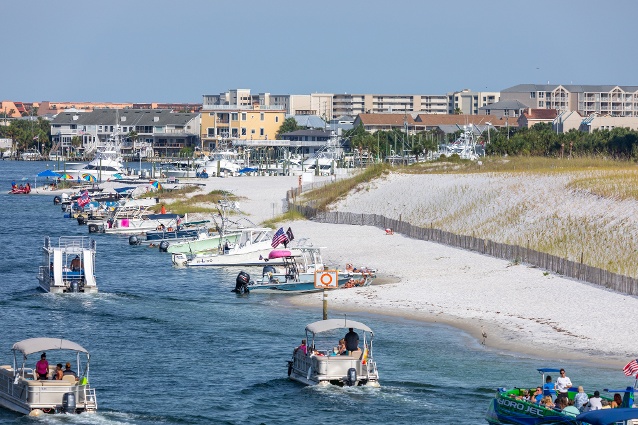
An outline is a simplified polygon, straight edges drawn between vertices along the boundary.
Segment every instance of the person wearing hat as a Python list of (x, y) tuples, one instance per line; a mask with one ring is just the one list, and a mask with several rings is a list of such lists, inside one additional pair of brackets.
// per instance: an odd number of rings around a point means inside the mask
[(77, 374), (71, 369), (71, 365), (68, 361), (65, 366), (65, 369), (63, 373), (64, 376), (68, 375), (72, 375), (73, 376), (77, 379)]
[(46, 353), (42, 353), (41, 355), (41, 359), (36, 363), (36, 371), (37, 379), (40, 380), (47, 380), (48, 378), (48, 369), (49, 365), (46, 359)]

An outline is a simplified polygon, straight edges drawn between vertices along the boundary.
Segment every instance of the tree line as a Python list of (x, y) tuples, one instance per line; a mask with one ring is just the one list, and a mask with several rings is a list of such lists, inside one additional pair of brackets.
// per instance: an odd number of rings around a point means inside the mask
[(10, 124), (6, 126), (0, 126), (0, 138), (7, 138), (12, 140), (12, 146), (11, 150), (14, 156), (19, 152), (23, 152), (30, 148), (36, 148), (41, 151), (42, 145), (46, 148), (51, 148), (51, 129), (50, 122), (40, 117), (32, 120), (20, 119), (11, 120)]

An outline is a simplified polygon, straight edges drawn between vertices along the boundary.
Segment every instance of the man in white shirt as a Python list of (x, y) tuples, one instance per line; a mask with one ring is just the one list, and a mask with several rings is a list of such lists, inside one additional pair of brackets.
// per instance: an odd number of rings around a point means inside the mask
[(560, 369), (560, 377), (556, 379), (556, 384), (557, 398), (563, 397), (567, 398), (568, 389), (572, 387), (572, 383), (570, 379), (566, 375), (565, 369)]
[(589, 401), (585, 410), (584, 411), (598, 410), (602, 409), (602, 398), (601, 400), (599, 391), (595, 391), (593, 397), (589, 398)]

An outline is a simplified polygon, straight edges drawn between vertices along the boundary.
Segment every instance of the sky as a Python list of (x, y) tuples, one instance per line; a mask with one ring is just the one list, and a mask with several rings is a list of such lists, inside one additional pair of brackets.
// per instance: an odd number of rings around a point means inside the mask
[(440, 94), (461, 90), (498, 91), (522, 83), (638, 85), (635, 21), (638, 10), (638, 0), (537, 0), (526, 2), (500, 0), (391, 0), (325, 0), (312, 2), (301, 0), (110, 0), (18, 1), (4, 0), (0, 7), (0, 99), (19, 101), (172, 102), (201, 103), (203, 94), (218, 94), (235, 88), (250, 89), (252, 93), (291, 94), (327, 93)]

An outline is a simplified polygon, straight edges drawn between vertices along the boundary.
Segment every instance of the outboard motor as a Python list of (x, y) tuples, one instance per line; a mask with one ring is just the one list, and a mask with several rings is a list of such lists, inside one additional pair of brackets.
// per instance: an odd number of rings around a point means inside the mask
[(70, 291), (74, 293), (78, 293), (79, 291), (79, 285), (78, 281), (74, 280), (70, 282)]
[(86, 218), (84, 216), (80, 215), (77, 217), (77, 221), (79, 225), (82, 225), (86, 224)]
[(346, 382), (348, 386), (352, 386), (356, 384), (357, 378), (357, 373), (355, 368), (349, 368), (347, 372), (347, 378)]
[(62, 202), (62, 198), (61, 197), (56, 195), (53, 200), (53, 204), (56, 205), (60, 204)]
[(76, 403), (75, 394), (72, 392), (67, 392), (63, 394), (62, 407), (63, 411), (66, 413), (75, 413), (76, 409)]
[(159, 251), (162, 252), (167, 252), (169, 246), (169, 242), (167, 241), (161, 241), (159, 245)]
[(129, 245), (140, 245), (141, 243), (140, 239), (135, 235), (131, 235), (128, 240), (129, 241)]
[(248, 284), (250, 281), (250, 276), (247, 272), (241, 271), (238, 275), (236, 279), (236, 287), (231, 291), (240, 294), (249, 293)]
[(90, 224), (89, 223), (88, 228), (89, 233), (98, 233), (99, 231), (99, 226), (96, 224)]

